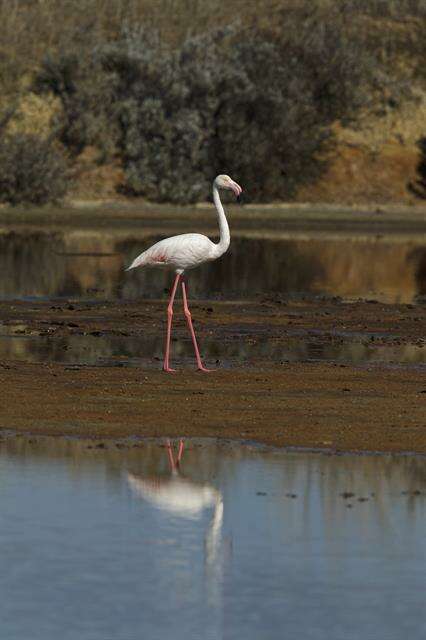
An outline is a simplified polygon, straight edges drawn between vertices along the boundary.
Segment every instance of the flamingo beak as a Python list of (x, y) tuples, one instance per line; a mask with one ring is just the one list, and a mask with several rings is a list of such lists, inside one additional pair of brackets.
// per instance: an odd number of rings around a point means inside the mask
[(231, 187), (235, 194), (238, 199), (242, 192), (242, 189), (240, 185), (233, 181), (231, 184)]

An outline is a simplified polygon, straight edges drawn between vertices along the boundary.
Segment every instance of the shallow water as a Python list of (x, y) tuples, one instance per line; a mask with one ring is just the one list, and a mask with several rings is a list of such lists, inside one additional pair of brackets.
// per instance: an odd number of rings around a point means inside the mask
[[(292, 337), (275, 336), (269, 331), (266, 337), (254, 337), (234, 332), (231, 339), (219, 339), (209, 336), (200, 341), (202, 356), (210, 365), (219, 364), (225, 367), (240, 363), (258, 365), (265, 363), (279, 363), (313, 361), (325, 362), (329, 361), (354, 364), (380, 363), (419, 366), (426, 365), (426, 345), (422, 343), (376, 344), (371, 339), (372, 334), (355, 336), (336, 334), (327, 338), (299, 335)], [(163, 359), (164, 336), (123, 336), (107, 335), (97, 331), (96, 335), (79, 335), (59, 337), (32, 335), (24, 324), (4, 326), (0, 325), (0, 358), (28, 362), (56, 362), (74, 365), (158, 367), (158, 362)], [(193, 348), (190, 339), (177, 339), (172, 341), (172, 358), (178, 358), (180, 363), (189, 365), (194, 359)]]
[(132, 640), (146, 637), (151, 640), (201, 638), (234, 640), (300, 638), (305, 640), (416, 639), (425, 638), (424, 594), (426, 503), (426, 475), (423, 457), (328, 456), (319, 454), (273, 452), (235, 445), (186, 443), (178, 473), (171, 472), (167, 449), (152, 441), (126, 450), (113, 445), (88, 449), (84, 442), (47, 439), (31, 443), (20, 437), (0, 442), (0, 541), (2, 557), (0, 613), (3, 637), (9, 640), (97, 639)]
[[(417, 235), (399, 237), (395, 235), (337, 236), (286, 234), (271, 231), (260, 233), (236, 231), (233, 235), (230, 250), (220, 260), (190, 272), (190, 291), (195, 297), (232, 299), (276, 292), (293, 295), (337, 295), (346, 298), (369, 297), (388, 302), (412, 302), (417, 296), (426, 296), (426, 245)], [(0, 298), (49, 298), (68, 297), (89, 299), (102, 298), (114, 299), (157, 298), (170, 286), (171, 275), (167, 271), (140, 269), (127, 274), (124, 270), (134, 257), (160, 238), (175, 234), (177, 230), (165, 228), (155, 235), (142, 227), (140, 231), (71, 230), (55, 231), (44, 228), (37, 230), (0, 228)]]

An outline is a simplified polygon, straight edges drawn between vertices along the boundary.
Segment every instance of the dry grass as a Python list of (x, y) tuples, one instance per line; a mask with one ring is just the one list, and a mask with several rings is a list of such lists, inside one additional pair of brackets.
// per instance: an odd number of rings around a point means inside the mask
[(155, 28), (166, 41), (178, 44), (190, 35), (205, 31), (214, 26), (221, 26), (237, 20), (246, 25), (256, 23), (257, 27), (273, 26), (277, 16), (282, 15), (288, 10), (310, 11), (316, 7), (348, 7), (355, 17), (369, 18), (372, 36), (376, 38), (385, 55), (411, 46), (415, 51), (418, 32), (426, 15), (426, 0), (411, 1), (405, 0), (369, 0), (262, 0), (229, 0), (225, 3), (221, 0), (78, 0), (0, 0), (0, 55), (1, 67), (0, 84), (10, 90), (20, 85), (37, 66), (40, 60), (47, 51), (63, 49), (78, 42), (79, 46), (116, 37), (124, 24), (142, 24), (149, 28)]
[(221, 0), (78, 0), (0, 0), (0, 87), (3, 96), (13, 96), (25, 90), (45, 54), (77, 48), (83, 52), (118, 36), (124, 25), (141, 25), (158, 31), (163, 40), (178, 45), (190, 35), (207, 31), (211, 28), (235, 22), (246, 28), (252, 26), (285, 29), (287, 11), (299, 11), (308, 15), (317, 7), (347, 9), (370, 45), (381, 51), (382, 60), (401, 72), (417, 73), (426, 78), (424, 70), (425, 40), (423, 36), (426, 0), (370, 0), (273, 0), (229, 0), (225, 3)]
[(51, 95), (39, 96), (31, 92), (22, 95), (17, 102), (16, 109), (6, 128), (6, 133), (11, 134), (21, 133), (26, 134), (33, 134), (40, 138), (45, 139), (50, 135), (52, 128), (52, 122), (54, 118), (60, 111), (61, 107), (59, 99)]
[[(60, 48), (64, 49), (78, 41), (82, 45), (116, 37), (124, 24), (141, 24), (158, 30), (163, 38), (173, 43), (181, 41), (189, 35), (241, 18), (246, 19), (265, 12), (265, 3), (260, 0), (251, 0), (248, 7), (244, 0), (232, 0), (225, 4), (220, 0), (82, 0), (78, 2), (71, 0), (0, 0), (0, 58), (3, 62), (1, 70), (1, 84), (15, 85), (25, 78), (25, 74), (36, 68), (45, 52)], [(283, 0), (270, 0), (266, 13), (270, 18), (271, 14), (287, 3)]]

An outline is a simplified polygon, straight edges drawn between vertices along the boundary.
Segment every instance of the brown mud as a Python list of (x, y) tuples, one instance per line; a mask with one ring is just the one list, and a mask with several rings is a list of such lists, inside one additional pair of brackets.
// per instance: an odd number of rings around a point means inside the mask
[[(101, 439), (133, 436), (212, 437), (244, 439), (272, 445), (317, 448), (333, 451), (426, 452), (426, 387), (425, 366), (303, 361), (297, 362), (279, 361), (272, 356), (256, 359), (249, 356), (245, 362), (222, 362), (217, 370), (207, 374), (195, 372), (187, 360), (172, 362), (180, 370), (174, 375), (161, 373), (161, 362), (153, 359), (151, 366), (131, 367), (109, 363), (103, 366), (69, 365), (48, 360), (40, 364), (12, 358), (0, 360), (0, 381), (2, 392), (0, 411), (0, 429), (43, 435), (68, 435)], [(390, 305), (364, 300), (347, 304), (335, 298), (296, 301), (275, 296), (266, 297), (251, 301), (226, 303), (195, 301), (191, 307), (201, 345), (210, 335), (220, 342), (243, 341), (249, 350), (259, 340), (280, 344), (314, 335), (317, 342), (357, 340), (364, 343), (373, 342), (378, 349), (391, 345), (406, 345), (413, 349), (424, 348), (425, 305)], [(27, 336), (63, 337), (70, 336), (130, 336), (144, 338), (161, 335), (165, 325), (165, 301), (109, 303), (12, 301), (0, 303), (0, 315), (4, 328), (20, 327), (20, 333)], [(178, 341), (187, 337), (179, 302), (175, 316), (175, 336)]]

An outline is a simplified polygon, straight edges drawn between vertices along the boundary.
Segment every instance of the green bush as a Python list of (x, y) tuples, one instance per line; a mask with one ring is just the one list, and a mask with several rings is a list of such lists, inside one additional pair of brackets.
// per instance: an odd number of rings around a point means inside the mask
[(67, 164), (63, 155), (54, 148), (51, 141), (40, 139), (33, 135), (23, 134), (3, 134), (0, 140), (0, 202), (9, 203), (15, 205), (23, 203), (42, 204), (58, 200), (65, 194), (67, 186)]

